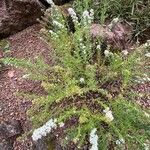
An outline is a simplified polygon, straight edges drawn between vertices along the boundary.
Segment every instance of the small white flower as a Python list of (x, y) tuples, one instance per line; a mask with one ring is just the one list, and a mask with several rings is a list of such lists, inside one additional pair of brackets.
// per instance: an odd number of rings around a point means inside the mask
[(105, 110), (102, 111), (105, 113), (105, 116), (108, 122), (110, 122), (114, 120), (114, 118), (112, 114), (112, 112), (109, 108), (108, 106)]
[(144, 112), (144, 113), (146, 117), (150, 117), (150, 113), (149, 115), (147, 112)]
[(97, 49), (101, 50), (101, 45), (97, 45)]
[(90, 150), (98, 150), (98, 135), (96, 133), (97, 129), (95, 128), (91, 131), (89, 141), (92, 146), (91, 146)]
[(56, 123), (56, 119), (52, 120), (54, 119), (51, 119), (48, 121), (42, 126), (37, 129), (35, 129), (32, 135), (33, 142), (34, 141), (36, 141), (40, 139), (44, 136), (46, 136), (49, 132), (50, 134), (51, 130), (57, 127)]
[(105, 57), (109, 57), (113, 55), (113, 53), (108, 50), (105, 50), (104, 53)]
[(73, 141), (75, 143), (76, 143), (80, 140), (78, 138), (74, 138)]
[(81, 84), (82, 83), (86, 82), (85, 81), (85, 80), (82, 76), (80, 79)]
[(68, 140), (68, 137), (65, 137), (65, 140)]
[(124, 142), (126, 141), (122, 138), (118, 140), (116, 140), (116, 144), (118, 145), (126, 143)]
[(81, 42), (84, 40), (81, 38), (78, 40)]
[(144, 46), (147, 47), (150, 45), (147, 43), (145, 43)]
[(109, 107), (108, 107), (106, 107), (104, 111), (103, 109), (103, 112), (106, 113), (111, 110), (110, 109)]
[(62, 122), (60, 124), (59, 122), (59, 127), (62, 127), (60, 128), (64, 127), (65, 124)]
[(57, 21), (55, 20), (54, 19), (53, 24), (59, 27), (60, 28), (64, 28), (64, 25), (63, 25)]
[(30, 75), (31, 74), (26, 74), (22, 76), (22, 78), (27, 79)]
[(144, 44), (145, 47), (149, 47), (150, 45), (150, 40), (146, 40), (148, 41)]
[(122, 53), (123, 55), (127, 56), (128, 55), (128, 51), (127, 50), (123, 50)]
[(148, 53), (144, 55), (147, 57), (150, 58), (150, 53)]
[(93, 17), (94, 15), (94, 9), (90, 9), (90, 16)]
[(84, 49), (87, 47), (82, 43), (80, 43), (81, 48)]
[(87, 47), (84, 45), (81, 47), (84, 49)]
[(49, 32), (54, 38), (58, 38), (58, 35), (54, 32), (51, 30), (49, 30)]
[(86, 10), (85, 10), (82, 15), (84, 16), (82, 17), (89, 17), (90, 16), (88, 11)]
[(143, 150), (149, 150), (150, 148), (149, 144), (144, 143), (144, 147), (145, 149)]
[(145, 78), (144, 76), (143, 81), (150, 81), (150, 78), (146, 77)]
[(47, 2), (48, 3), (53, 6), (54, 4), (53, 0), (46, 0)]
[(119, 22), (119, 18), (117, 18), (119, 17), (115, 18), (111, 21), (114, 23), (118, 23)]
[(83, 53), (86, 54), (86, 50), (84, 49), (83, 48)]
[(105, 50), (104, 53), (106, 57), (109, 57), (110, 56), (110, 52), (107, 50)]

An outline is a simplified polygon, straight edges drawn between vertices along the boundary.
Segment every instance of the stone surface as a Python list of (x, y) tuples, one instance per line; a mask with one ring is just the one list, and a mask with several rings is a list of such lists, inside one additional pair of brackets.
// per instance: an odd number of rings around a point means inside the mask
[(4, 140), (0, 142), (0, 150), (13, 150), (13, 142), (12, 142), (8, 140)]
[(13, 145), (14, 141), (18, 136), (22, 134), (23, 131), (22, 128), (20, 121), (14, 120), (10, 121), (12, 122), (4, 122), (0, 124), (0, 150), (13, 150)]
[(1, 0), (0, 5), (0, 38), (2, 38), (6, 36), (17, 32), (37, 22), (37, 18), (39, 18), (42, 14), (42, 13), (41, 9), (43, 8), (40, 2), (37, 1), (39, 0)]
[(91, 27), (90, 31), (93, 37), (99, 38), (100, 37), (104, 39), (104, 41), (114, 49), (124, 50), (125, 49), (129, 49), (131, 47), (132, 43), (127, 42), (131, 40), (132, 30), (130, 26), (126, 24), (122, 23), (116, 23), (110, 31), (109, 27), (106, 25), (107, 26), (103, 26), (99, 24), (93, 24)]
[(12, 122), (1, 123), (0, 126), (0, 138), (4, 139), (13, 138), (17, 137), (18, 136), (22, 133), (22, 129), (20, 121), (14, 120), (10, 121)]
[(44, 139), (41, 139), (36, 142), (34, 142), (33, 146), (33, 150), (48, 150), (48, 146), (45, 141)]

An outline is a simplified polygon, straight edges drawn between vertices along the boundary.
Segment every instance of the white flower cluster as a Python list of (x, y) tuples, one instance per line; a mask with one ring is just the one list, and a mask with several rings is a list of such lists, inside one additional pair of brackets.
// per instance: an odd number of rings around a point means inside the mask
[(52, 120), (54, 119), (50, 119), (49, 121), (44, 124), (44, 125), (37, 129), (35, 129), (32, 135), (33, 142), (34, 141), (36, 141), (40, 139), (44, 136), (46, 136), (49, 132), (50, 134), (51, 130), (57, 127), (56, 123), (56, 119)]
[(127, 50), (123, 50), (122, 53), (124, 56), (127, 56), (129, 52)]
[(149, 58), (150, 58), (150, 52), (149, 52), (144, 55)]
[(116, 140), (116, 144), (118, 145), (125, 144), (125, 140), (122, 138), (118, 140)]
[[(91, 24), (94, 18), (94, 10), (92, 9), (89, 11), (85, 10), (82, 15), (82, 20), (84, 25)], [(74, 23), (77, 24), (79, 24), (78, 20), (79, 20), (76, 13), (73, 8), (68, 8), (68, 12), (71, 17), (72, 18)]]
[(98, 150), (98, 135), (96, 133), (97, 129), (95, 128), (91, 131), (89, 141), (92, 146), (91, 146), (90, 150)]
[(74, 23), (77, 24), (78, 24), (78, 18), (76, 14), (76, 13), (73, 8), (68, 8), (68, 12), (71, 17), (72, 18)]
[(109, 57), (113, 55), (113, 53), (108, 50), (105, 50), (104, 53), (105, 57)]
[(150, 113), (149, 115), (147, 112), (144, 112), (144, 113), (146, 117), (150, 117)]
[(49, 32), (53, 37), (54, 38), (58, 38), (58, 37), (57, 33), (53, 32), (55, 31), (49, 30)]
[(46, 0), (48, 4), (50, 4), (52, 7), (54, 4), (53, 0)]
[(150, 45), (150, 40), (146, 40), (148, 41), (144, 44), (145, 47), (149, 47)]
[(60, 28), (64, 28), (64, 25), (55, 20), (54, 19), (53, 24), (59, 27)]
[(97, 49), (101, 50), (101, 45), (97, 45)]
[(112, 112), (108, 106), (105, 110), (102, 111), (105, 113), (106, 120), (109, 122), (113, 121), (114, 119), (113, 114), (112, 116)]
[(83, 21), (83, 23), (84, 25), (91, 24), (94, 18), (94, 10), (92, 9), (89, 11), (85, 10), (82, 15)]
[(80, 79), (80, 83), (84, 83), (85, 81), (85, 80), (82, 76)]
[(135, 79), (135, 82), (144, 84), (146, 82), (150, 82), (150, 79), (147, 74), (143, 74), (143, 77), (136, 76), (137, 79)]
[(150, 150), (150, 145), (145, 143), (144, 144), (144, 150)]
[(84, 54), (86, 54), (86, 46), (82, 43), (80, 43), (80, 46)]

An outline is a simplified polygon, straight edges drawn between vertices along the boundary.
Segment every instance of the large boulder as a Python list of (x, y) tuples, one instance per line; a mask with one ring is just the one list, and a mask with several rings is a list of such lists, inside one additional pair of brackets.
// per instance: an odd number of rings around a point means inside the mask
[(42, 11), (40, 10), (44, 7), (43, 6), (38, 0), (1, 0), (0, 5), (0, 38), (2, 38), (8, 35), (12, 34), (25, 28), (37, 22), (37, 18), (38, 18), (42, 15)]

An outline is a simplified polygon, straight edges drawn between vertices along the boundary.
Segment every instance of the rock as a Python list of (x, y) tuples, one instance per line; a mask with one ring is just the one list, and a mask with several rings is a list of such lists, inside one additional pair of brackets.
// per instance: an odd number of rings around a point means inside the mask
[(14, 120), (10, 121), (12, 122), (5, 122), (0, 124), (0, 142), (1, 140), (0, 145), (0, 150), (13, 150), (13, 144), (15, 140), (18, 136), (22, 134), (23, 131), (21, 125), (20, 121)]
[(43, 8), (40, 2), (37, 1), (39, 0), (1, 0), (0, 5), (0, 38), (2, 38), (8, 36), (8, 35), (16, 33), (16, 32), (21, 30), (37, 22), (37, 18), (38, 18), (43, 14), (41, 10)]
[(110, 45), (113, 49), (118, 49), (120, 50), (129, 49), (129, 47), (130, 47), (132, 43), (127, 42), (131, 40), (132, 30), (130, 26), (126, 24), (122, 23), (116, 23), (110, 31), (109, 27), (106, 25), (107, 26), (103, 26), (99, 24), (93, 24), (91, 27), (90, 31), (92, 36), (98, 38), (100, 37), (103, 38), (106, 43), (106, 45)]
[(0, 142), (0, 150), (13, 150), (13, 143), (10, 141), (4, 140)]
[(35, 142), (34, 142), (33, 146), (33, 150), (48, 150), (48, 144), (46, 144), (45, 139), (41, 139), (39, 140)]
[(12, 138), (13, 139), (22, 134), (23, 131), (21, 125), (20, 121), (14, 120), (10, 121), (12, 122), (1, 123), (0, 126), (0, 138), (3, 139), (11, 139)]
[(43, 137), (37, 141), (33, 141), (33, 145), (32, 149), (35, 150), (55, 150), (53, 149), (58, 150), (59, 150), (63, 150), (59, 148), (60, 149), (58, 149), (58, 145), (59, 147), (60, 145), (58, 142), (56, 145), (56, 141), (54, 137), (51, 137), (51, 135), (46, 136), (48, 137)]

